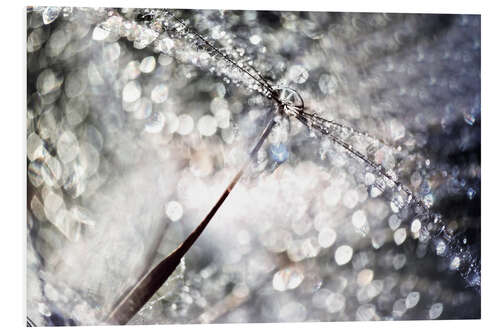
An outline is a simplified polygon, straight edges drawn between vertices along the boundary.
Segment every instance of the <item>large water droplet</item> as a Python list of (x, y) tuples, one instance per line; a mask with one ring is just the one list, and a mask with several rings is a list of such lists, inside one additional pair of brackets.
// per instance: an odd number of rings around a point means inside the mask
[(48, 25), (49, 24), (56, 20), (59, 15), (61, 11), (61, 8), (59, 7), (46, 7), (43, 12), (42, 15), (43, 20), (44, 24)]

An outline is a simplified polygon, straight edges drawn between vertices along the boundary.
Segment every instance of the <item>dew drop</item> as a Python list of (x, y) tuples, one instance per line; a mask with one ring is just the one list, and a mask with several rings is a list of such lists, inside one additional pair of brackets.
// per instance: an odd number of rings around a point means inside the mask
[(294, 289), (298, 287), (302, 282), (304, 278), (303, 274), (300, 270), (295, 267), (288, 267), (275, 273), (273, 279), (272, 284), (274, 289), (278, 291), (282, 291)]
[(327, 297), (326, 300), (326, 310), (330, 313), (336, 313), (341, 311), (345, 306), (346, 300), (344, 296), (342, 294), (338, 293), (333, 293)]
[(141, 62), (139, 66), (139, 70), (143, 73), (149, 73), (153, 72), (156, 66), (156, 60), (154, 56), (147, 56), (149, 57), (145, 57)]
[(197, 128), (200, 134), (204, 136), (211, 136), (215, 134), (217, 130), (217, 122), (215, 118), (213, 116), (209, 115), (203, 115), (198, 121)]
[(460, 264), (460, 257), (456, 256), (455, 256), (450, 263), (449, 267), (451, 271), (452, 270), (457, 270), (459, 268)]
[(347, 264), (351, 259), (353, 255), (353, 250), (350, 246), (346, 245), (341, 245), (343, 246), (338, 247), (336, 251), (335, 252), (335, 259), (336, 263), (340, 266)]
[(43, 21), (45, 25), (47, 25), (51, 23), (57, 19), (61, 11), (61, 8), (59, 7), (46, 7), (43, 12), (42, 15)]
[(321, 247), (326, 248), (328, 248), (333, 245), (335, 241), (337, 236), (335, 230), (331, 229), (332, 228), (324, 227), (326, 228), (322, 228), (318, 235), (318, 241)]
[(406, 239), (407, 235), (407, 232), (405, 228), (398, 228), (394, 233), (394, 241), (398, 246), (402, 244)]
[(415, 291), (414, 292), (410, 292), (407, 296), (405, 302), (406, 307), (409, 309), (410, 309), (416, 306), (418, 303), (420, 299), (420, 293)]
[(168, 86), (165, 84), (161, 83), (161, 84), (156, 85), (151, 92), (151, 99), (153, 103), (158, 103), (156, 104), (162, 103), (166, 101), (168, 97)]
[(171, 221), (175, 222), (181, 219), (183, 215), (183, 208), (181, 204), (179, 202), (175, 201), (171, 201), (166, 204), (165, 208), (165, 212), (167, 216)]
[(139, 83), (137, 81), (133, 80), (133, 81), (128, 82), (123, 89), (122, 94), (123, 101), (127, 103), (132, 103), (139, 99), (141, 95), (141, 87)]
[(444, 255), (444, 254), (446, 250), (446, 245), (444, 241), (443, 240), (439, 240), (436, 245), (436, 254), (440, 256)]
[(165, 124), (165, 117), (162, 113), (158, 112), (153, 112), (151, 116), (148, 120), (145, 125), (145, 131), (149, 133), (157, 133), (161, 132)]
[(429, 319), (436, 319), (442, 314), (443, 310), (443, 304), (441, 303), (434, 303), (429, 310)]

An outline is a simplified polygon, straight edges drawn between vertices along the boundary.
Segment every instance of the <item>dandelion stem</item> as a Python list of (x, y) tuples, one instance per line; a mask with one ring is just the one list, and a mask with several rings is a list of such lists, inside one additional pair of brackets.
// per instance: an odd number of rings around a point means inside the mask
[(109, 324), (125, 325), (144, 305), (165, 282), (173, 272), (179, 264), (182, 258), (197, 240), (237, 183), (250, 163), (257, 154), (263, 143), (270, 133), (276, 123), (273, 117), (263, 131), (256, 144), (251, 151), (247, 160), (232, 180), (221, 196), (206, 216), (193, 232), (189, 235), (181, 245), (150, 271), (127, 293), (109, 315), (105, 321)]

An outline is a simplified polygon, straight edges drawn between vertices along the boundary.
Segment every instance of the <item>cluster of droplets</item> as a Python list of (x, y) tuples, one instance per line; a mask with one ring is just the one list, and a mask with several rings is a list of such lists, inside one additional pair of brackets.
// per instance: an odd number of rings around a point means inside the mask
[[(252, 60), (246, 56), (244, 48), (231, 46), (231, 40), (224, 42), (229, 45), (222, 48), (224, 34), (217, 35), (213, 34), (211, 38), (200, 35), (177, 17), (169, 10), (143, 10), (131, 11), (122, 9), (121, 11), (109, 11), (109, 18), (95, 27), (93, 33), (94, 40), (114, 40), (119, 37), (128, 39), (136, 49), (152, 48), (156, 52), (171, 56), (182, 62), (188, 63), (222, 78), (223, 82), (237, 86), (242, 85), (263, 95), (270, 98), (272, 91), (265, 81), (260, 78), (260, 74), (252, 65)], [(136, 22), (135, 17), (145, 17), (144, 22)]]

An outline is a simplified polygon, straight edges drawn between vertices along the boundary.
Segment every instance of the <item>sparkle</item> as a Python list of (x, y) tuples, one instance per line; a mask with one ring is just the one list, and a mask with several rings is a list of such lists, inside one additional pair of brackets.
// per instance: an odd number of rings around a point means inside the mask
[(449, 266), (451, 270), (457, 270), (459, 268), (460, 264), (460, 259), (457, 255), (456, 257), (454, 257), (450, 263), (450, 266)]
[(429, 319), (436, 319), (441, 316), (441, 315), (443, 311), (443, 304), (441, 303), (436, 303), (432, 305), (429, 310)]
[(156, 85), (151, 92), (151, 99), (153, 103), (163, 103), (167, 100), (168, 96), (168, 86), (165, 84), (161, 83), (161, 84)]
[(409, 309), (410, 309), (416, 306), (418, 303), (420, 299), (420, 293), (415, 291), (414, 292), (410, 292), (407, 296), (405, 302), (406, 307)]
[(141, 62), (139, 66), (139, 70), (143, 73), (149, 73), (153, 72), (156, 66), (156, 60), (154, 56), (147, 56), (149, 57), (145, 57)]
[(217, 130), (217, 122), (215, 118), (213, 116), (209, 115), (204, 115), (199, 119), (197, 124), (197, 128), (200, 134), (204, 136), (211, 136), (215, 134)]
[(170, 220), (174, 222), (178, 221), (182, 218), (183, 214), (183, 207), (179, 202), (175, 201), (171, 201), (166, 204), (165, 208), (165, 212), (167, 216)]
[(318, 235), (318, 241), (321, 247), (326, 248), (328, 248), (333, 245), (335, 241), (337, 236), (335, 230), (331, 229), (332, 228), (324, 227), (326, 228), (322, 228)]
[(282, 291), (294, 289), (298, 287), (302, 282), (304, 278), (303, 274), (300, 270), (295, 267), (289, 267), (276, 272), (274, 275), (272, 283), (274, 289), (278, 291)]
[(436, 254), (440, 256), (441, 256), (445, 253), (446, 249), (446, 245), (444, 241), (443, 240), (439, 240), (436, 245)]
[(405, 228), (398, 228), (394, 233), (394, 243), (395, 241), (396, 245), (400, 245), (405, 241), (407, 236), (407, 232)]
[(136, 81), (135, 80), (127, 83), (123, 89), (122, 96), (124, 102), (129, 103), (136, 102), (134, 101), (138, 100), (141, 95), (141, 88), (140, 84)]
[(335, 259), (336, 263), (340, 266), (347, 264), (351, 259), (353, 254), (353, 250), (350, 246), (346, 245), (341, 245), (343, 246), (338, 247), (336, 251), (335, 252)]
[(419, 233), (419, 232), (421, 228), (421, 223), (419, 219), (416, 219), (412, 222), (411, 227), (411, 232), (414, 233)]

